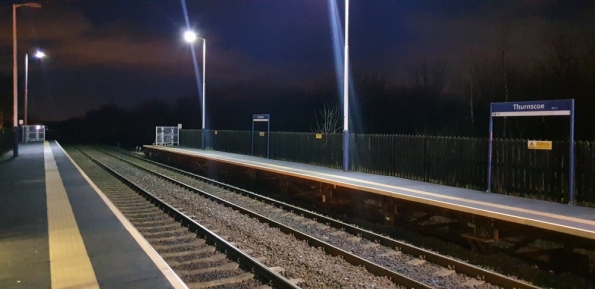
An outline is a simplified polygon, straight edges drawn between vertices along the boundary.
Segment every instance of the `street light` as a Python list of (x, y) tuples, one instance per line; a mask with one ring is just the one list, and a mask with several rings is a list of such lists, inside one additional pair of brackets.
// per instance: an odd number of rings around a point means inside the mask
[(191, 43), (193, 43), (197, 38), (197, 34), (192, 31), (186, 31), (184, 34), (184, 38), (186, 42)]
[[(28, 121), (28, 53), (26, 53), (25, 56), (25, 83), (24, 104), (24, 125), (28, 124), (27, 119)], [(46, 56), (45, 55), (42, 51), (37, 51), (33, 56), (40, 59)]]
[(22, 6), (34, 8), (42, 8), (41, 4), (37, 3), (26, 3), (22, 4), (13, 4), (13, 131), (14, 135), (13, 146), (13, 157), (18, 157), (18, 108), (17, 67), (17, 28), (16, 9)]
[(349, 32), (349, 0), (345, 0), (345, 29), (344, 64), (344, 92), (343, 90), (344, 97), (343, 102), (344, 106), (343, 119), (344, 117), (343, 145), (343, 169), (345, 172), (349, 171), (349, 130), (348, 126), (349, 122), (348, 112), (349, 108), (349, 101), (348, 97), (349, 93), (348, 88), (349, 88), (348, 77), (348, 64), (349, 56), (348, 52), (349, 44), (348, 40)]
[[(206, 118), (205, 93), (206, 81), (205, 83), (206, 75), (206, 38), (198, 37), (195, 32), (189, 30), (184, 33), (184, 38), (187, 43), (193, 44), (198, 38), (202, 39), (203, 43), (203, 62), (202, 69), (203, 67), (202, 80), (202, 120), (201, 141), (201, 147), (204, 151), (205, 147), (205, 134)], [(194, 53), (194, 46), (192, 46), (192, 53)]]

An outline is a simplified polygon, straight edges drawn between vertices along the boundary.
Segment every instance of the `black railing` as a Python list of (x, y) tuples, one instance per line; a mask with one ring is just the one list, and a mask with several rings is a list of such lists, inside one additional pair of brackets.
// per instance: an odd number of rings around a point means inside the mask
[[(478, 190), (487, 190), (488, 139), (424, 136), (352, 134), (351, 141), (350, 169), (354, 171), (398, 177), (445, 185)], [(568, 202), (569, 189), (568, 156), (568, 141), (553, 141), (553, 150), (528, 150), (526, 140), (495, 139), (493, 149), (492, 192), (560, 202)], [(310, 164), (338, 169), (342, 168), (341, 134), (330, 134), (318, 135), (311, 133), (271, 132), (270, 139), (270, 158), (280, 160)], [(595, 206), (595, 142), (577, 141), (575, 145), (576, 163), (576, 200), (578, 204)], [(250, 131), (216, 131), (212, 130), (207, 133), (207, 149), (249, 155), (251, 154), (252, 138)], [(200, 147), (200, 130), (180, 130), (180, 145), (190, 147)], [(266, 157), (266, 136), (260, 132), (254, 132), (254, 156)]]
[(9, 151), (12, 150), (13, 146), (14, 139), (13, 138), (13, 133), (12, 129), (8, 128), (10, 129), (0, 129), (0, 156)]

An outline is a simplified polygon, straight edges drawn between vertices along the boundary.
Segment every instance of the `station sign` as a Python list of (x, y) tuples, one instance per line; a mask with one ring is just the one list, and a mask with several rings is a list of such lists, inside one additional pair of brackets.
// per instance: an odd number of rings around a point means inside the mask
[(529, 140), (527, 145), (528, 147), (528, 149), (537, 150), (552, 150), (552, 141), (543, 141)]
[(270, 115), (268, 114), (253, 114), (253, 121), (269, 122)]
[[(253, 114), (252, 119), (251, 143), (251, 155), (254, 155), (254, 132), (255, 122), (266, 122), (267, 128), (266, 137), (267, 135), (267, 158), (269, 158), (270, 150), (270, 115), (268, 114)], [(265, 132), (259, 132), (259, 136), (263, 137), (265, 136)]]
[[(569, 128), (569, 163), (568, 167), (569, 173), (569, 204), (573, 206), (575, 199), (575, 160), (574, 137), (575, 103), (574, 99), (566, 99), (564, 100), (551, 100), (529, 101), (491, 103), (490, 108), (489, 136), (488, 147), (487, 192), (490, 192), (492, 185), (492, 167), (493, 141), (494, 137), (493, 122), (493, 117), (545, 116), (568, 116), (570, 121)], [(551, 141), (528, 141), (527, 145), (528, 149), (543, 150), (552, 150), (552, 145)]]
[(516, 102), (492, 103), (491, 110), (492, 108), (492, 116), (495, 117), (520, 116), (546, 116), (567, 115), (571, 114), (572, 103), (571, 100), (547, 100), (543, 101), (526, 101)]

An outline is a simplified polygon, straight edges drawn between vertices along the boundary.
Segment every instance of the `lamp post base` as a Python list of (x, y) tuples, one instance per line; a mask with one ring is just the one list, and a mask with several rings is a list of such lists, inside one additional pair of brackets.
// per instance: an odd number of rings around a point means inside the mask
[(344, 172), (348, 172), (349, 170), (349, 154), (350, 156), (349, 147), (349, 132), (348, 130), (344, 130), (343, 133), (342, 141), (343, 145), (343, 170)]
[(205, 141), (206, 136), (206, 130), (203, 128), (201, 131), (201, 149), (204, 150), (205, 150), (206, 144), (205, 146), (206, 140)]
[(13, 127), (13, 157), (18, 157), (18, 147), (19, 143), (18, 136), (18, 126), (14, 126), (16, 127)]

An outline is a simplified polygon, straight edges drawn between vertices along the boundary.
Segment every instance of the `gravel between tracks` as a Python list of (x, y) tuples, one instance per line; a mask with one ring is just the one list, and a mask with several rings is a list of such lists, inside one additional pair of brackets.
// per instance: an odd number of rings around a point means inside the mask
[(225, 255), (216, 251), (214, 246), (206, 244), (205, 240), (197, 238), (196, 234), (183, 227), (172, 218), (137, 194), (128, 187), (114, 179), (111, 175), (89, 161), (79, 164), (102, 190), (110, 200), (126, 217), (181, 278), (189, 288), (205, 288), (206, 283), (214, 286), (213, 282), (221, 285), (208, 288), (247, 289), (262, 288), (263, 283), (255, 278), (251, 272), (241, 270), (234, 261), (227, 259)]
[(368, 272), (362, 267), (353, 266), (340, 258), (328, 256), (322, 249), (310, 247), (306, 242), (298, 240), (292, 236), (283, 233), (278, 230), (223, 206), (210, 201), (196, 194), (172, 185), (110, 157), (92, 154), (96, 158), (105, 163), (134, 182), (185, 213), (208, 228), (256, 258), (264, 258), (263, 263), (270, 267), (281, 267), (285, 270), (281, 274), (290, 279), (299, 278), (305, 280), (298, 286), (305, 288), (400, 288), (388, 279), (376, 276)]
[[(152, 167), (160, 172), (175, 178), (187, 184), (208, 192), (233, 203), (253, 211), (304, 233), (315, 237), (319, 239), (393, 271), (403, 274), (437, 288), (460, 288), (463, 284), (470, 285), (469, 281), (477, 281), (469, 277), (454, 273), (441, 266), (425, 262), (407, 254), (403, 254), (390, 248), (380, 245), (322, 224), (282, 210), (255, 200), (228, 191), (170, 171), (164, 170), (153, 165), (142, 163), (146, 167)], [(133, 175), (142, 175), (147, 173), (105, 156), (104, 159)], [(484, 283), (471, 286), (475, 288), (500, 288), (493, 285)], [(203, 203), (205, 198), (199, 197)]]
[[(362, 227), (380, 234), (401, 240), (440, 252), (443, 254), (453, 256), (458, 259), (475, 264), (487, 269), (492, 269), (504, 274), (514, 275), (526, 280), (530, 280), (547, 288), (590, 288), (595, 289), (595, 285), (590, 281), (582, 277), (567, 273), (559, 274), (546, 270), (544, 270), (534, 265), (520, 261), (516, 258), (501, 254), (482, 255), (471, 252), (466, 248), (456, 244), (420, 234), (404, 229), (396, 227), (389, 227), (364, 221), (355, 216), (351, 217), (342, 215), (337, 217), (347, 223), (356, 224), (356, 226)], [(162, 173), (168, 171), (160, 167), (129, 156), (125, 158), (146, 167), (153, 168)], [(169, 171), (168, 175), (176, 175), (175, 179), (183, 179), (182, 175)]]

